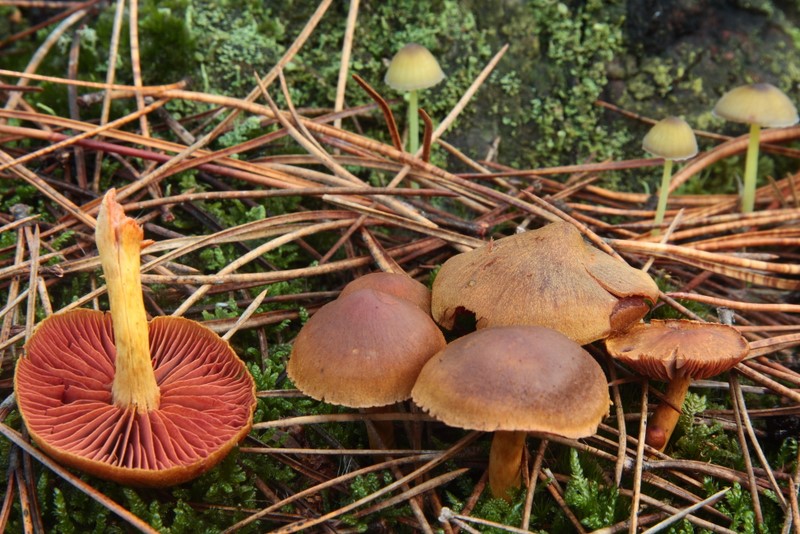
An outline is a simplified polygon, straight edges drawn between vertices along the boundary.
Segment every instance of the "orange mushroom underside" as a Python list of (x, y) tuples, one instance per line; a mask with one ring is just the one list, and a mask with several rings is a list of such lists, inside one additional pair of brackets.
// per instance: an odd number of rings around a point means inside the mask
[(185, 319), (159, 316), (149, 323), (149, 337), (153, 366), (160, 391), (159, 408), (145, 412), (117, 406), (112, 402), (111, 387), (114, 375), (116, 351), (110, 314), (91, 310), (77, 310), (53, 316), (43, 321), (26, 347), (26, 356), (19, 360), (15, 380), (18, 404), (30, 433), (39, 446), (63, 462), (101, 477), (132, 484), (151, 485), (175, 484), (191, 479), (217, 463), (250, 429), (255, 402), (253, 381), (243, 364), (228, 345), (207, 328)]

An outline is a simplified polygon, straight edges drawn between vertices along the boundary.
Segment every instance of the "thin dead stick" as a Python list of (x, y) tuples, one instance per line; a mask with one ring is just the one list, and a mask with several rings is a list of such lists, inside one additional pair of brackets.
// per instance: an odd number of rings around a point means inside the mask
[(586, 531), (583, 526), (577, 518), (562, 497), (563, 492), (557, 480), (549, 468), (544, 468), (539, 475), (540, 479), (544, 482), (549, 492), (575, 529), (579, 534), (586, 534)]
[[(337, 82), (337, 86), (334, 104), (334, 111), (337, 112), (343, 110), (347, 83), (350, 59), (354, 34), (356, 26), (359, 8), (359, 0), (350, 0), (350, 3), (343, 40), (339, 74)], [(334, 120), (334, 127), (341, 128), (341, 117)]]
[[(24, 167), (11, 167), (11, 172), (36, 188), (42, 194), (57, 204), (68, 213), (91, 229), (94, 229), (96, 222), (93, 217), (83, 212), (80, 208), (37, 175), (31, 171)], [(14, 160), (5, 152), (0, 149), (0, 162), (5, 163)]]
[(664, 520), (651, 527), (646, 530), (641, 534), (655, 534), (663, 530), (676, 522), (685, 518), (694, 512), (702, 508), (713, 504), (726, 494), (731, 488), (724, 488), (706, 499), (683, 509)]
[(528, 478), (529, 482), (526, 492), (525, 506), (521, 523), (521, 527), (524, 531), (528, 531), (532, 514), (532, 509), (533, 499), (544, 457), (544, 455), (549, 443), (549, 439), (543, 438), (540, 442), (535, 459)]
[[(116, 76), (116, 65), (118, 54), (119, 43), (125, 9), (125, 0), (117, 0), (115, 13), (109, 47), (108, 66), (106, 72), (106, 84), (113, 84)], [(102, 162), (104, 154), (101, 150), (95, 153), (95, 165), (92, 186), (95, 192), (99, 191), (100, 177), (102, 170)], [(108, 122), (112, 100), (109, 93), (107, 91), (103, 98), (100, 119), (100, 127), (104, 126)]]
[[(86, 9), (80, 9), (66, 18), (48, 34), (47, 38), (42, 43), (31, 58), (26, 67), (24, 73), (29, 74), (35, 72), (38, 68), (41, 62), (66, 31), (89, 13)], [(15, 109), (21, 100), (23, 93), (19, 91), (13, 91), (10, 95), (4, 108), (10, 110)], [(11, 75), (20, 78), (16, 85), (19, 87), (26, 87), (29, 78), (13, 74)]]
[(634, 470), (633, 492), (631, 506), (631, 513), (629, 523), (629, 534), (635, 534), (638, 530), (638, 519), (641, 496), (642, 466), (644, 458), (644, 450), (647, 427), (647, 416), (649, 381), (645, 379), (642, 384), (640, 419), (640, 424), (636, 454), (636, 458)]
[[(324, 414), (305, 416), (300, 416), (276, 420), (257, 423), (253, 425), (253, 430), (262, 430), (270, 428), (274, 428), (289, 427), (299, 425), (351, 422), (356, 423), (362, 423), (366, 420), (375, 421), (412, 421), (425, 422), (437, 421), (432, 417), (422, 413), (392, 412), (385, 413), (369, 412), (364, 413), (342, 414)], [(279, 393), (283, 393), (282, 389)]]
[(685, 299), (712, 305), (718, 307), (725, 307), (738, 310), (781, 313), (800, 313), (800, 305), (779, 303), (755, 303), (738, 301), (716, 297), (685, 292), (670, 292), (666, 294), (673, 298)]
[(795, 333), (749, 342), (749, 351), (747, 359), (750, 359), (800, 345), (800, 333)]
[(488, 520), (455, 513), (449, 507), (443, 507), (438, 520), (443, 523), (448, 522), (452, 522), (469, 532), (476, 532), (480, 534), (480, 531), (473, 529), (466, 523), (470, 523), (497, 529), (515, 534), (530, 534), (529, 530), (522, 528), (518, 528)]
[(748, 486), (751, 496), (754, 512), (756, 524), (759, 528), (763, 523), (763, 514), (755, 476), (750, 458), (750, 454), (744, 430), (744, 415), (738, 400), (737, 390), (738, 382), (736, 377), (736, 373), (730, 373), (729, 378), (731, 389), (731, 398), (733, 411), (737, 426), (737, 435), (742, 453), (748, 480)]
[(283, 527), (275, 531), (275, 534), (287, 534), (294, 532), (302, 531), (351, 511), (400, 487), (405, 484), (410, 482), (451, 457), (460, 450), (467, 444), (475, 439), (479, 433), (472, 432), (460, 440), (447, 450), (434, 459), (430, 460), (404, 477), (370, 494), (365, 497), (338, 509), (313, 519), (305, 519)]
[(248, 307), (243, 312), (236, 322), (222, 337), (223, 340), (229, 340), (248, 320), (260, 305), (268, 293), (269, 289), (265, 289), (255, 297)]
[(422, 483), (416, 485), (394, 497), (393, 497), (353, 514), (354, 517), (359, 518), (409, 500), (421, 494), (453, 480), (469, 471), (469, 468), (461, 468), (430, 479)]
[(20, 434), (3, 423), (0, 423), (0, 433), (43, 465), (53, 471), (60, 477), (81, 491), (107, 509), (135, 528), (145, 533), (158, 534), (158, 531), (126, 509), (75, 476), (25, 441)]
[(403, 145), (394, 116), (389, 106), (383, 97), (362, 78), (356, 74), (353, 74), (352, 77), (361, 87), (376, 103), (381, 110), (384, 116), (394, 148), (399, 151), (403, 151)]
[(771, 467), (760, 445), (752, 425), (742, 390), (736, 374), (732, 373), (729, 380), (732, 386), (732, 393), (735, 397), (735, 401), (738, 405), (740, 415), (748, 436), (764, 471), (772, 486), (780, 505), (784, 512), (788, 510), (788, 505), (778, 484)]
[(615, 475), (614, 479), (616, 487), (620, 486), (625, 465), (627, 450), (626, 442), (627, 434), (625, 417), (619, 385), (617, 382), (617, 369), (611, 357), (606, 355), (607, 361), (610, 365), (607, 365), (610, 381), (610, 386), (613, 399), (618, 433), (617, 458), (615, 464)]
[[(29, 277), (28, 288), (37, 288), (37, 284), (39, 268), (39, 254), (40, 250), (39, 229), (37, 224), (34, 232), (30, 232), (30, 228), (25, 228), (25, 233), (28, 251), (29, 251), (31, 267)], [(30, 340), (34, 327), (36, 315), (36, 301), (37, 291), (31, 290), (27, 292), (28, 298), (25, 328), (25, 339)]]
[(359, 226), (361, 236), (376, 263), (382, 271), (392, 273), (405, 273), (404, 269), (389, 255), (377, 239), (373, 235), (370, 231), (362, 226)]
[(748, 366), (746, 362), (741, 362), (735, 368), (736, 370), (750, 379), (766, 387), (779, 395), (786, 397), (796, 403), (800, 403), (800, 392), (793, 389), (788, 388), (782, 384), (765, 376), (761, 373), (756, 371)]
[(155, 110), (167, 103), (167, 100), (158, 100), (138, 111), (97, 127), (71, 137), (68, 137), (61, 141), (54, 144), (45, 146), (41, 149), (31, 152), (13, 160), (0, 164), (0, 172), (14, 166), (19, 165), (40, 157), (54, 152), (77, 143), (80, 140), (96, 136), (110, 129), (115, 129)]

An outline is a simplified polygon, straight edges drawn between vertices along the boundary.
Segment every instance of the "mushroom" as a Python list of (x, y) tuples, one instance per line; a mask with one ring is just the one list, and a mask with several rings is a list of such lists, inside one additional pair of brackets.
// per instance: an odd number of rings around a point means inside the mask
[(643, 149), (656, 156), (664, 159), (662, 179), (659, 192), (656, 214), (654, 220), (654, 235), (658, 235), (660, 231), (659, 226), (663, 221), (667, 205), (673, 162), (693, 158), (698, 153), (698, 146), (693, 130), (686, 121), (679, 117), (672, 116), (661, 120), (650, 129), (643, 139)]
[(256, 402), (254, 383), (246, 368), (229, 345), (209, 329), (193, 321), (176, 317), (157, 317), (148, 324), (142, 297), (139, 265), (143, 231), (133, 219), (126, 217), (112, 190), (104, 197), (97, 220), (96, 241), (108, 288), (111, 313), (82, 309), (52, 315), (39, 323), (17, 364), (14, 383), (18, 407), (32, 438), (43, 450), (63, 463), (102, 478), (133, 485), (164, 486), (186, 482), (214, 466), (249, 432)]
[(543, 432), (576, 439), (594, 434), (601, 420), (609, 413), (610, 400), (606, 378), (599, 364), (580, 346), (555, 330), (536, 326), (508, 326), (481, 329), (452, 341), (424, 366), (411, 393), (416, 404), (447, 425), (466, 429), (493, 432), (488, 469), (490, 487), (494, 496), (508, 499), (508, 490), (520, 486), (520, 470), (523, 460), (526, 432)]
[(556, 222), (539, 229), (502, 238), (470, 251), (453, 256), (442, 265), (432, 286), (432, 317), (447, 330), (452, 328), (458, 315), (469, 312), (474, 314), (477, 328), (510, 325), (540, 325), (557, 330), (582, 345), (623, 330), (641, 319), (649, 309), (646, 301), (655, 302), (659, 294), (656, 284), (648, 275), (586, 244), (578, 230), (569, 222)]
[(445, 346), (444, 337), (432, 319), (415, 304), (395, 296), (364, 287), (322, 306), (302, 327), (295, 341), (287, 366), (287, 373), (299, 389), (314, 399), (354, 408), (365, 408), (389, 405), (409, 398), (418, 374), (428, 359)]
[(402, 298), (415, 304), (427, 314), (430, 314), (431, 292), (425, 285), (404, 273), (374, 272), (357, 278), (347, 284), (342, 290), (339, 296), (341, 298), (355, 291), (366, 288), (370, 288)]
[(419, 141), (418, 91), (436, 85), (444, 79), (445, 75), (436, 59), (426, 47), (415, 43), (410, 43), (401, 48), (391, 60), (385, 76), (385, 83), (397, 91), (408, 92), (408, 101), (409, 153), (414, 154), (418, 151)]
[(746, 156), (742, 195), (742, 213), (750, 213), (754, 209), (760, 134), (761, 127), (778, 128), (792, 126), (798, 122), (798, 114), (795, 106), (781, 90), (768, 83), (756, 83), (735, 88), (724, 94), (719, 100), (713, 110), (715, 115), (727, 120), (750, 125), (749, 142)]
[(650, 324), (640, 323), (622, 334), (609, 337), (604, 341), (610, 355), (624, 363), (640, 374), (649, 378), (669, 382), (663, 399), (648, 422), (646, 441), (648, 445), (663, 451), (669, 441), (680, 415), (680, 410), (692, 380), (708, 378), (729, 370), (746, 357), (749, 349), (748, 341), (735, 329), (728, 325), (687, 320), (653, 320)]

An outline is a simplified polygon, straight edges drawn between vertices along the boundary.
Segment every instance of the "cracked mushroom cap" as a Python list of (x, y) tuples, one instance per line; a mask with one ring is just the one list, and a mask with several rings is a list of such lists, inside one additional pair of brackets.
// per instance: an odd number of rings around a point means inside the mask
[(444, 79), (445, 75), (436, 59), (428, 49), (421, 45), (415, 43), (411, 43), (406, 45), (397, 52), (391, 61), (385, 76), (385, 83), (394, 89), (400, 91), (411, 91), (423, 89), (436, 85)]
[(319, 309), (303, 326), (295, 341), (287, 367), (287, 373), (298, 388), (312, 398), (334, 404), (357, 408), (384, 406), (407, 399), (421, 369), (428, 359), (445, 346), (444, 337), (432, 319), (415, 304), (387, 293), (365, 288), (340, 297)]
[(151, 357), (160, 393), (159, 408), (144, 412), (117, 406), (112, 401), (111, 386), (114, 378), (116, 351), (110, 313), (80, 309), (54, 315), (42, 321), (25, 347), (25, 355), (18, 361), (15, 377), (17, 403), (28, 430), (39, 447), (61, 462), (99, 477), (125, 484), (148, 486), (166, 486), (185, 482), (213, 467), (249, 432), (256, 402), (254, 383), (244, 364), (226, 342), (209, 329), (193, 321), (175, 317), (157, 317), (149, 323)]
[(535, 326), (488, 327), (471, 333), (450, 343), (425, 365), (412, 392), (414, 402), (447, 425), (467, 429), (485, 431), (532, 431), (545, 432), (576, 439), (594, 434), (600, 422), (609, 412), (610, 400), (606, 378), (600, 366), (581, 346), (554, 330)]
[(661, 120), (650, 129), (643, 139), (643, 149), (648, 152), (658, 157), (670, 160), (683, 160), (694, 157), (698, 152), (698, 147), (695, 135), (690, 125), (683, 118), (671, 116)]
[(655, 302), (659, 294), (656, 284), (646, 273), (633, 268), (585, 243), (579, 231), (569, 222), (557, 222), (535, 230), (498, 239), (472, 251), (455, 255), (444, 263), (438, 273), (432, 288), (432, 317), (445, 328), (451, 330), (459, 313), (474, 313), (478, 328), (514, 325), (536, 325), (555, 329), (582, 345), (625, 329), (642, 318), (650, 308), (645, 301)]
[(425, 285), (403, 273), (373, 272), (357, 278), (347, 284), (340, 293), (339, 298), (343, 297), (360, 289), (369, 288), (407, 300), (415, 304), (426, 313), (430, 313), (431, 292)]
[(745, 358), (749, 350), (749, 345), (743, 336), (735, 329), (728, 325), (687, 320), (654, 320), (649, 323), (640, 323), (620, 335), (610, 337), (605, 340), (607, 351), (614, 357), (644, 376), (666, 382), (683, 375), (692, 379), (702, 379), (712, 377), (730, 369)]
[(716, 104), (713, 111), (715, 115), (730, 121), (749, 124), (756, 124), (762, 127), (778, 128), (792, 126), (798, 122), (798, 114), (795, 106), (787, 96), (778, 88), (768, 83), (755, 83), (734, 88), (723, 95)]

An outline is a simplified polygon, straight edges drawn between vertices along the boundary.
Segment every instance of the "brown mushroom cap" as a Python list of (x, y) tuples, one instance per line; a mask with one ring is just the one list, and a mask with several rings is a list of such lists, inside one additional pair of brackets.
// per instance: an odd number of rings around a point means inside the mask
[(673, 116), (661, 120), (650, 129), (643, 139), (643, 149), (656, 156), (670, 160), (684, 160), (695, 156), (698, 152), (698, 147), (695, 135), (690, 125), (682, 118)]
[(762, 127), (771, 127), (775, 128), (791, 126), (798, 122), (798, 114), (795, 106), (787, 96), (778, 88), (768, 83), (757, 83), (734, 88), (723, 95), (717, 103), (713, 111), (715, 115), (730, 121), (749, 124), (756, 124)]
[(749, 346), (744, 337), (733, 327), (721, 324), (686, 320), (654, 320), (649, 323), (638, 324), (622, 334), (610, 337), (605, 341), (608, 352), (613, 356), (644, 376), (663, 381), (670, 381), (677, 377), (686, 377), (694, 379), (702, 379), (717, 375), (733, 367), (747, 355)]
[(394, 89), (400, 91), (413, 91), (427, 88), (437, 84), (443, 80), (445, 75), (438, 62), (428, 49), (416, 43), (411, 43), (406, 45), (397, 52), (391, 61), (385, 76), (385, 82)]
[(423, 284), (403, 273), (373, 272), (355, 279), (347, 284), (342, 290), (339, 296), (340, 298), (360, 289), (368, 288), (390, 294), (409, 301), (415, 304), (426, 313), (430, 314), (431, 291)]
[(434, 282), (432, 292), (432, 317), (445, 328), (451, 329), (459, 312), (474, 312), (478, 328), (509, 325), (540, 325), (557, 330), (580, 344), (586, 344), (620, 330), (641, 319), (650, 310), (644, 300), (655, 302), (659, 293), (655, 282), (646, 274), (586, 244), (578, 230), (570, 223), (560, 221), (535, 230), (499, 239), (472, 251), (453, 256), (443, 264)]
[(315, 399), (349, 407), (364, 408), (387, 405), (409, 398), (411, 390), (419, 372), (428, 359), (445, 346), (444, 336), (430, 317), (409, 301), (372, 289), (364, 288), (337, 299), (319, 309), (305, 324), (296, 338), (286, 372), (300, 390)]
[(533, 326), (511, 326), (481, 329), (454, 340), (425, 365), (412, 392), (413, 401), (437, 419), (451, 426), (482, 431), (540, 431), (575, 438), (594, 434), (600, 421), (609, 413), (610, 400), (606, 377), (597, 362), (580, 346), (554, 330)]
[(256, 402), (254, 383), (244, 364), (226, 342), (209, 329), (193, 321), (175, 317), (157, 317), (148, 324), (152, 361), (160, 393), (159, 407), (146, 412), (137, 411), (135, 407), (121, 408), (112, 402), (111, 384), (114, 378), (116, 351), (110, 313), (81, 309), (54, 315), (42, 321), (25, 347), (25, 356), (18, 360), (15, 377), (15, 391), (19, 408), (29, 432), (40, 448), (63, 463), (100, 477), (126, 484), (149, 486), (164, 486), (185, 482), (214, 466), (249, 432)]

